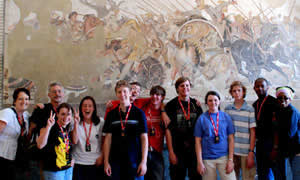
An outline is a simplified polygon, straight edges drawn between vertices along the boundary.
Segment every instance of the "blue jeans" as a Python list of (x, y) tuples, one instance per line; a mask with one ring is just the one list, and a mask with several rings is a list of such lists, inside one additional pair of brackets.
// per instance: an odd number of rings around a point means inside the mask
[(299, 169), (300, 165), (300, 156), (295, 156), (289, 159), (290, 161), (292, 172), (293, 179), (296, 180), (300, 179), (300, 167)]
[(120, 164), (120, 162), (111, 162), (111, 167), (112, 171), (111, 180), (144, 180), (144, 176), (137, 176), (137, 172), (138, 164), (134, 163), (132, 163), (128, 162)]
[(151, 153), (149, 150), (148, 154), (147, 163), (147, 171), (145, 176), (145, 180), (163, 180), (164, 178), (164, 163), (162, 154), (156, 151), (152, 151)]
[(43, 172), (44, 176), (44, 179), (47, 180), (72, 180), (73, 168), (74, 167), (70, 167), (70, 168), (64, 170), (58, 171), (45, 171)]

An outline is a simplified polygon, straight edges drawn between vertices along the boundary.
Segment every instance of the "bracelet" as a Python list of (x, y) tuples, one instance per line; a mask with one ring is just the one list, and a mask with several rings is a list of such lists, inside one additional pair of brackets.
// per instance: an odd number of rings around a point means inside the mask
[(228, 161), (232, 161), (233, 163), (233, 159), (231, 158), (229, 158)]
[(164, 108), (163, 110), (160, 111), (162, 112), (166, 112)]
[(250, 150), (249, 148), (249, 152), (251, 152), (255, 153), (254, 150)]

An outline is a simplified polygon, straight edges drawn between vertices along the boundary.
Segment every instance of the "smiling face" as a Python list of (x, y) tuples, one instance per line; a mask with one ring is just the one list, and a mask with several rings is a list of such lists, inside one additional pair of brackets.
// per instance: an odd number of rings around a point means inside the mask
[(125, 104), (131, 103), (130, 102), (130, 89), (126, 86), (122, 86), (116, 89), (116, 95), (118, 99), (119, 101), (120, 99), (120, 103)]
[(54, 85), (56, 86), (52, 86), (50, 89), (49, 94), (48, 92), (48, 96), (50, 99), (51, 103), (58, 103), (58, 104), (62, 103), (64, 97), (64, 93), (62, 87), (58, 85)]
[(21, 91), (20, 93), (19, 91), (19, 93), (16, 100), (15, 100), (14, 104), (17, 112), (24, 112), (26, 109), (27, 111), (27, 109), (29, 105), (29, 96), (25, 93)]
[(88, 120), (92, 119), (92, 115), (95, 109), (94, 110), (94, 105), (92, 100), (88, 99), (87, 99), (83, 101), (81, 109), (82, 113), (84, 119), (90, 119)]
[(163, 101), (164, 97), (162, 95), (158, 94), (152, 94), (151, 97), (151, 101), (152, 105), (156, 106), (160, 106), (162, 101)]
[(207, 97), (207, 101), (206, 103), (208, 107), (209, 112), (216, 113), (214, 112), (218, 112), (218, 107), (219, 109), (220, 102), (219, 98), (215, 95), (210, 95)]
[(178, 95), (181, 97), (188, 97), (190, 92), (190, 83), (187, 79), (187, 81), (185, 81), (178, 86), (177, 91)]
[(59, 111), (57, 115), (58, 120), (58, 124), (63, 127), (65, 127), (71, 122), (72, 118), (72, 111), (70, 110), (67, 109), (69, 108), (62, 107)]
[(282, 108), (286, 108), (291, 102), (291, 98), (285, 93), (284, 92), (280, 92), (277, 96), (277, 99), (279, 103)]
[(244, 96), (243, 88), (240, 86), (234, 86), (231, 91), (231, 93), (232, 97), (236, 100), (242, 100)]
[(141, 87), (135, 84), (131, 85), (131, 96), (130, 99), (132, 103), (136, 98), (140, 96)]
[(269, 89), (267, 82), (263, 80), (259, 80), (255, 82), (254, 89), (256, 93), (259, 98), (263, 98), (267, 95), (268, 87)]

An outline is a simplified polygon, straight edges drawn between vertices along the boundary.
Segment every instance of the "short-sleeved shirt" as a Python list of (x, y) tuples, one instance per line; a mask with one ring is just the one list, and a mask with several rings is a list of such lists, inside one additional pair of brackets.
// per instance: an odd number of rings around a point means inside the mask
[[(145, 113), (147, 119), (148, 135), (148, 139), (149, 147), (151, 147), (156, 151), (161, 153), (163, 149), (164, 138), (165, 132), (164, 128), (162, 127), (161, 112), (160, 108), (156, 110), (152, 108), (151, 107), (151, 103), (149, 103), (142, 107), (142, 109)], [(152, 132), (153, 130), (154, 132), (154, 133)]]
[[(102, 130), (104, 122), (103, 118), (96, 126), (94, 123), (89, 124), (85, 123), (86, 130), (86, 133), (85, 133), (83, 122), (80, 122), (80, 123), (77, 130), (78, 140), (77, 145), (76, 143), (73, 147), (72, 157), (74, 158), (76, 164), (87, 165), (94, 165), (96, 161), (96, 160), (101, 154), (101, 148)], [(91, 147), (91, 151), (87, 152), (86, 149), (86, 134), (87, 133), (88, 134), (90, 129), (90, 125), (92, 125), (91, 130), (91, 132), (89, 140)]]
[[(150, 102), (150, 98), (140, 98), (136, 99), (133, 103), (136, 107), (141, 108), (146, 104)], [(119, 100), (113, 100), (112, 102), (111, 100), (112, 106), (108, 108), (106, 108), (105, 117), (104, 115), (104, 119), (105, 121), (108, 113), (109, 112), (113, 109), (117, 108), (119, 106), (120, 102)]]
[(231, 116), (234, 126), (235, 130), (234, 143), (234, 154), (236, 155), (243, 156), (247, 156), (249, 152), (250, 146), (250, 129), (256, 127), (256, 125), (253, 107), (249, 106), (245, 100), (243, 104), (240, 109), (237, 109), (234, 104), (229, 104), (231, 105), (226, 106), (225, 111), (227, 113)]
[[(72, 144), (70, 136), (70, 132), (67, 129), (69, 128), (63, 128), (64, 134), (65, 135), (63, 135), (59, 126), (56, 122), (52, 127), (50, 130), (47, 143), (45, 147), (42, 150), (44, 154), (43, 161), (44, 161), (43, 165), (43, 169), (47, 171), (58, 171), (67, 169), (71, 167), (71, 163), (72, 157), (71, 156)], [(69, 145), (67, 146), (66, 147), (67, 143), (64, 139), (64, 138), (68, 137), (69, 141)]]
[[(279, 131), (278, 130), (278, 120), (276, 120), (276, 114), (279, 110), (279, 105), (277, 100), (273, 97), (269, 95), (268, 95), (262, 107), (261, 106), (262, 102), (258, 100), (253, 103), (253, 108), (255, 109), (256, 127), (256, 138), (259, 142), (260, 143), (267, 143), (267, 144), (271, 143), (268, 149), (264, 149), (271, 153), (271, 151), (273, 146), (272, 143), (274, 138), (274, 134)], [(260, 110), (261, 108), (260, 117), (258, 117), (259, 108)]]
[(279, 132), (279, 146), (280, 154), (285, 157), (292, 157), (300, 153), (300, 113), (294, 106), (290, 104), (289, 106), (285, 108), (281, 108), (278, 112), (279, 124), (280, 129)]
[[(141, 156), (141, 140), (140, 135), (143, 133), (147, 133), (147, 125), (146, 118), (144, 112), (140, 109), (133, 105), (132, 105), (125, 128), (124, 136), (122, 136), (121, 123), (121, 118), (124, 126), (126, 114), (123, 111), (119, 112), (119, 106), (109, 112), (105, 121), (103, 129), (103, 133), (108, 134), (106, 133), (111, 133), (112, 137), (111, 142), (110, 157), (110, 161), (116, 162), (127, 161), (134, 163), (140, 162)], [(121, 113), (122, 119), (120, 116)]]
[(198, 119), (196, 124), (194, 134), (196, 137), (200, 137), (202, 139), (201, 143), (202, 147), (202, 156), (204, 160), (216, 159), (229, 154), (228, 137), (229, 135), (234, 134), (234, 127), (231, 118), (227, 113), (220, 111), (219, 112), (219, 127), (218, 129), (219, 143), (215, 143), (215, 134), (213, 126), (210, 118), (210, 114), (211, 116), (214, 122), (214, 123), (216, 127), (217, 121), (217, 113), (213, 113), (209, 114), (208, 110), (207, 112), (203, 113)]
[[(44, 104), (44, 108), (42, 109), (41, 109), (38, 107), (34, 110), (30, 118), (29, 119), (30, 123), (32, 122), (36, 124), (37, 127), (36, 128), (33, 133), (34, 136), (37, 136), (39, 133), (41, 128), (45, 127), (47, 125), (47, 121), (50, 116), (51, 110), (54, 114), (56, 112), (51, 103), (46, 103), (48, 104)], [(35, 140), (35, 137), (34, 138)]]
[[(6, 123), (5, 127), (0, 134), (0, 157), (10, 160), (15, 160), (16, 153), (18, 144), (18, 139), (21, 133), (21, 127), (18, 121), (16, 113), (14, 112), (12, 108), (6, 108), (0, 111), (0, 121), (2, 121)], [(23, 118), (25, 125), (26, 132), (28, 132), (29, 123), (28, 122), (29, 114), (26, 110), (23, 114)]]
[[(174, 151), (177, 155), (181, 153), (186, 153), (195, 151), (194, 145), (195, 143), (193, 134), (196, 121), (199, 116), (203, 112), (201, 107), (197, 105), (196, 100), (192, 98), (190, 98), (190, 119), (186, 120), (184, 113), (179, 102), (178, 97), (175, 97), (175, 98), (168, 102), (165, 107), (166, 112), (169, 117), (171, 121), (169, 125), (168, 124), (168, 129), (170, 130), (172, 137), (172, 143)], [(186, 113), (188, 113), (188, 102), (186, 101), (181, 101), (182, 105), (185, 110)]]

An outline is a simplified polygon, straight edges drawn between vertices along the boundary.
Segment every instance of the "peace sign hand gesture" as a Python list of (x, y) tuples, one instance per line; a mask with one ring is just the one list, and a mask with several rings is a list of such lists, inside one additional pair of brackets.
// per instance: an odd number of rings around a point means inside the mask
[(50, 116), (48, 119), (47, 124), (47, 125), (50, 129), (55, 123), (55, 116), (56, 114), (51, 111)]
[(78, 125), (80, 121), (79, 110), (80, 109), (75, 109), (74, 114), (74, 122), (77, 126)]

